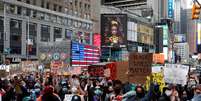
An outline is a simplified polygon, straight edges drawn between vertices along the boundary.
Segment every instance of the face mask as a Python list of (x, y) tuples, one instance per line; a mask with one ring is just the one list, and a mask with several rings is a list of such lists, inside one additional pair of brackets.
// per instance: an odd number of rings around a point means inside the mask
[(169, 96), (172, 94), (172, 91), (170, 90), (166, 90), (165, 93), (168, 97)]
[(77, 92), (77, 88), (76, 87), (72, 87), (71, 91), (73, 91), (71, 92), (75, 94)]
[(35, 90), (36, 93), (39, 93), (40, 91), (39, 87), (38, 89), (37, 87)]

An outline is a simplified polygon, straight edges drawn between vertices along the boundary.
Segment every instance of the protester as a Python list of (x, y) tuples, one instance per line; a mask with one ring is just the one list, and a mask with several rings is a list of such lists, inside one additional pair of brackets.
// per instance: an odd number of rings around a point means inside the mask
[[(0, 94), (2, 97), (2, 101), (201, 101), (201, 87), (199, 83), (195, 83), (191, 76), (186, 85), (180, 85), (166, 84), (162, 91), (160, 85), (156, 82), (151, 82), (149, 88), (145, 89), (143, 84), (136, 84), (129, 82), (122, 83), (122, 81), (118, 80), (111, 80), (107, 78), (103, 77), (92, 77), (83, 75), (77, 75), (67, 76), (57, 75), (50, 73), (42, 75), (36, 72), (31, 72), (33, 73), (28, 73), (18, 74), (14, 76), (10, 76), (9, 80), (4, 78), (0, 80)], [(66, 98), (66, 95), (70, 95), (72, 98)], [(199, 80), (195, 82), (200, 82)]]
[(42, 95), (38, 97), (40, 98), (37, 99), (37, 101), (61, 101), (60, 97), (56, 94), (54, 92), (54, 88), (52, 86), (49, 86), (45, 87), (45, 88)]

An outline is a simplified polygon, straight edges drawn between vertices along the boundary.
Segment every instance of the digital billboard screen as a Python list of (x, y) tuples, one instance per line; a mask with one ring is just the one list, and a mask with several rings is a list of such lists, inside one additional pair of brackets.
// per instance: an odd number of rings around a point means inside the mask
[(112, 47), (116, 46), (120, 47), (118, 46), (124, 45), (126, 44), (127, 34), (127, 15), (125, 14), (102, 14), (101, 17), (101, 40), (102, 46), (112, 46)]

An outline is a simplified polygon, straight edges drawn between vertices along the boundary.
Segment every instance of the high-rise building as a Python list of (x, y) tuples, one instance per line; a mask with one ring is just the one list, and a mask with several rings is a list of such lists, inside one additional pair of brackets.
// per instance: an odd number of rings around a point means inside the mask
[[(2, 52), (6, 49), (10, 49), (10, 54), (7, 55), (7, 59), (8, 58), (16, 57), (24, 59), (29, 55), (29, 59), (37, 59), (37, 47), (40, 42), (54, 42), (58, 40), (64, 39), (75, 40), (80, 40), (84, 43), (91, 44), (92, 40), (91, 33), (100, 33), (99, 24), (99, 18), (97, 14), (99, 11), (97, 7), (100, 5), (99, 0), (1, 0), (0, 3), (0, 52)], [(32, 40), (29, 42), (33, 43), (31, 50), (27, 53), (27, 39)], [(96, 13), (93, 12), (96, 11)]]

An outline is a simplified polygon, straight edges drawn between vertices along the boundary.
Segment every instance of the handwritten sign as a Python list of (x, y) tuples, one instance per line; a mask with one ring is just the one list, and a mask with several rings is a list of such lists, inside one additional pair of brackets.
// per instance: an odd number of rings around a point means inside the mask
[(75, 95), (72, 94), (66, 94), (64, 100), (62, 101), (72, 101), (72, 97)]
[(146, 77), (150, 75), (152, 70), (151, 66), (152, 67), (153, 54), (151, 53), (140, 53), (132, 52), (134, 53), (130, 53), (129, 60), (129, 75), (133, 75), (128, 78), (132, 81), (130, 82), (138, 83), (142, 84), (142, 83), (144, 84), (146, 80)]
[(153, 54), (153, 62), (157, 64), (164, 64), (164, 54)]
[(163, 72), (162, 71), (157, 73), (152, 73), (152, 80), (154, 81), (151, 81), (151, 77), (149, 76), (148, 75), (147, 80), (145, 86), (145, 87), (147, 91), (150, 89), (150, 84), (151, 82), (155, 82), (159, 85), (160, 85), (159, 91), (160, 90), (162, 93), (163, 91), (164, 86), (165, 88), (165, 82)]
[(89, 75), (93, 77), (104, 77), (104, 66), (90, 66), (88, 69)]
[(189, 66), (187, 66), (179, 64), (166, 64), (164, 68), (164, 78), (166, 83), (176, 84), (180, 84), (185, 85), (187, 82), (187, 76), (189, 68)]

